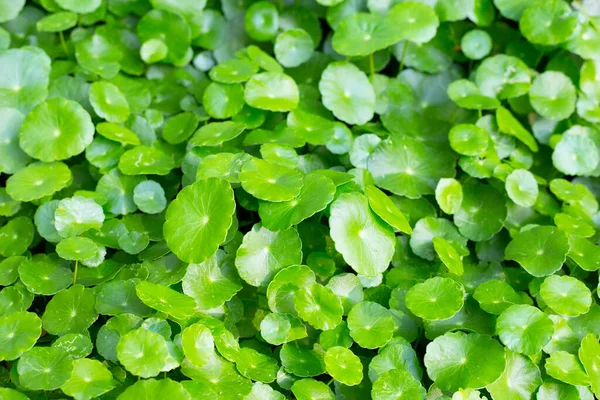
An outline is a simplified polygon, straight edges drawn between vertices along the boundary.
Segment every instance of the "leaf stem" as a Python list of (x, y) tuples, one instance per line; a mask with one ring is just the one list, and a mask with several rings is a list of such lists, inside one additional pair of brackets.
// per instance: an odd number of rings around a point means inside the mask
[(481, 119), (482, 117), (482, 109), (478, 109), (478, 118)]
[(69, 53), (68, 48), (65, 41), (64, 36), (62, 31), (59, 31), (59, 35), (60, 39), (63, 49), (64, 50), (67, 57), (67, 58), (69, 57)]
[(76, 260), (75, 265), (73, 277), (73, 285), (77, 284), (76, 283), (78, 271), (78, 260)]
[(408, 41), (405, 41), (404, 44), (401, 58), (400, 62), (400, 66), (399, 71), (400, 73), (404, 68), (404, 62), (407, 51), (408, 45), (409, 45)]
[(370, 73), (372, 77), (375, 75), (374, 57), (374, 54), (370, 52), (369, 59)]

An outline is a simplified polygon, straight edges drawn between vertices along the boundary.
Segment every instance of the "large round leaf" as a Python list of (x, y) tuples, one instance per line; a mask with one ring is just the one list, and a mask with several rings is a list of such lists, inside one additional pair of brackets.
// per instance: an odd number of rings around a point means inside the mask
[(548, 276), (541, 285), (539, 294), (544, 302), (554, 311), (562, 315), (574, 317), (588, 312), (592, 303), (592, 296), (590, 291), (584, 283), (574, 277), (566, 276)]
[[(401, 139), (391, 138), (381, 142), (371, 154), (367, 161), (367, 168), (371, 173), (377, 185), (396, 194), (412, 198), (417, 198), (426, 194), (433, 194), (439, 178), (450, 178), (455, 176), (455, 159), (447, 152), (440, 152), (421, 142), (404, 137)], [(436, 157), (431, 156), (432, 152), (436, 152)]]
[(17, 370), (20, 384), (30, 390), (53, 390), (58, 388), (68, 381), (71, 375), (73, 369), (72, 360), (65, 351), (49, 347), (36, 347), (24, 354), (19, 360), (17, 364)]
[(67, 186), (71, 182), (72, 176), (71, 172), (68, 166), (61, 162), (46, 163), (36, 162), (18, 171), (7, 180), (6, 185), (7, 193), (15, 200), (24, 202), (34, 200), (51, 195)]
[(560, 269), (565, 261), (569, 248), (569, 242), (567, 236), (561, 231), (554, 227), (548, 226), (537, 226), (522, 231), (515, 236), (508, 245), (505, 251), (505, 259), (517, 261), (527, 272), (534, 276), (547, 276), (552, 274)]
[(0, 317), (0, 360), (14, 360), (18, 358), (33, 347), (41, 334), (41, 320), (36, 314), (29, 312), (22, 311)]
[(42, 318), (44, 329), (48, 332), (57, 335), (62, 335), (68, 333), (76, 333), (84, 331), (90, 327), (96, 320), (98, 315), (95, 309), (96, 295), (94, 291), (78, 284), (56, 294), (48, 303)]
[(169, 206), (166, 215), (166, 221), (163, 228), (165, 239), (170, 249), (183, 261), (201, 263), (215, 253), (219, 245), (224, 242), (235, 210), (235, 206), (232, 190), (228, 182), (215, 178), (199, 181), (183, 189)]
[(569, 78), (561, 72), (548, 71), (541, 74), (535, 78), (529, 92), (529, 96), (532, 107), (543, 117), (555, 120), (562, 120), (567, 118), (575, 111), (576, 93), (575, 87)]
[(113, 376), (107, 367), (98, 360), (84, 358), (73, 361), (73, 371), (70, 378), (61, 388), (64, 393), (75, 398), (95, 398), (113, 389), (117, 385)]
[(26, 117), (19, 131), (20, 146), (31, 157), (47, 162), (58, 160), (63, 160), (82, 153), (92, 141), (94, 133), (94, 127), (87, 111), (77, 102), (58, 97), (36, 106)]
[(532, 355), (540, 351), (551, 339), (554, 332), (554, 325), (551, 319), (541, 311), (535, 307), (528, 305), (513, 305), (507, 309), (498, 317), (497, 324), (497, 330), (499, 337), (503, 344), (513, 351), (527, 355)]
[(522, 14), (519, 23), (519, 28), (524, 37), (532, 43), (549, 46), (557, 45), (566, 41), (574, 32), (577, 26), (577, 18), (573, 14), (569, 5), (562, 0), (548, 0), (541, 6), (532, 6), (525, 9)]
[(299, 316), (316, 329), (325, 330), (331, 330), (341, 323), (343, 311), (342, 303), (337, 295), (329, 288), (315, 283), (313, 285), (301, 288), (294, 294), (294, 305)]
[(339, 61), (329, 64), (322, 74), (319, 84), (319, 90), (322, 97), (323, 105), (328, 109), (339, 119), (349, 124), (365, 124), (373, 118), (375, 107), (375, 93), (366, 75), (352, 63)]
[(163, 336), (144, 328), (140, 328), (131, 331), (122, 336), (117, 345), (116, 350), (119, 361), (128, 371), (137, 376), (147, 378), (155, 376), (165, 369), (166, 364), (170, 356), (166, 341)]
[(267, 229), (257, 223), (244, 237), (241, 245), (238, 249), (236, 255), (235, 264), (240, 276), (244, 281), (253, 286), (266, 286), (280, 270), (291, 265), (300, 264), (302, 259), (302, 245), (297, 232), (294, 228), (282, 231), (274, 232)]
[(380, 222), (370, 209), (366, 197), (358, 193), (345, 193), (332, 203), (330, 220), (331, 236), (335, 244), (336, 250), (341, 253), (347, 263), (360, 274), (372, 277), (381, 273), (387, 269), (394, 253), (394, 235), (392, 230)]
[[(48, 88), (51, 65), (51, 60), (40, 48), (28, 47), (0, 51), (0, 107), (5, 107), (14, 108), (24, 113), (28, 113), (31, 109), (46, 99), (48, 92)], [(4, 4), (13, 4), (17, 5), (21, 0), (3, 2), (0, 6), (0, 15)]]
[(454, 214), (454, 221), (460, 233), (467, 238), (474, 241), (490, 240), (496, 233), (502, 229), (505, 220), (507, 216), (507, 210), (504, 198), (500, 192), (490, 185), (486, 185), (478, 183), (474, 183), (463, 186), (463, 199), (460, 209)]
[(302, 179), (302, 175), (296, 170), (267, 162), (257, 158), (252, 158), (244, 163), (238, 176), (243, 188), (255, 197), (259, 199), (274, 202), (293, 201), (294, 197), (299, 196), (303, 184)]
[(455, 332), (457, 333), (446, 333), (427, 345), (424, 360), (428, 375), (438, 387), (444, 390), (454, 391), (460, 388), (481, 388), (493, 382), (502, 375), (505, 365), (505, 359), (504, 348), (495, 340), (488, 336), (472, 333)]
[(347, 323), (350, 331), (350, 335), (360, 347), (372, 349), (384, 346), (392, 337), (395, 328), (395, 324), (392, 315), (390, 311), (377, 303), (365, 301), (358, 304), (353, 307), (348, 315)]
[(235, 272), (235, 268), (231, 259), (225, 258), (218, 252), (200, 264), (190, 264), (182, 281), (183, 292), (194, 299), (199, 309), (211, 309), (219, 307), (232, 298), (236, 293), (243, 288)]
[(450, 318), (462, 308), (464, 301), (465, 292), (462, 286), (450, 278), (435, 277), (427, 280), (414, 286), (406, 293), (405, 302), (410, 311), (421, 318), (429, 320), (440, 320)]
[(247, 104), (255, 108), (273, 111), (289, 111), (294, 109), (298, 106), (299, 100), (299, 93), (298, 88), (294, 80), (287, 75), (280, 72), (264, 72), (253, 76), (246, 85), (245, 90), (245, 100)]

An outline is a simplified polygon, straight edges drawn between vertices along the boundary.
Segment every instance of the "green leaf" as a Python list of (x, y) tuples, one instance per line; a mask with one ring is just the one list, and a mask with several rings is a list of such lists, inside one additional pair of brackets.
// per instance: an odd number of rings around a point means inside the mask
[(134, 375), (146, 378), (157, 376), (160, 372), (168, 370), (168, 365), (167, 360), (171, 357), (168, 349), (166, 340), (159, 334), (144, 328), (132, 330), (121, 337), (116, 348), (118, 360), (128, 371)]
[(73, 279), (73, 274), (70, 268), (61, 263), (57, 258), (51, 258), (43, 254), (42, 257), (38, 257), (22, 262), (18, 269), (20, 279), (31, 293), (45, 295), (52, 295), (61, 291), (68, 287), (71, 283)]
[(508, 283), (495, 279), (484, 282), (478, 286), (473, 294), (473, 298), (478, 301), (482, 309), (487, 312), (493, 314), (498, 315), (512, 305), (523, 303), (522, 298)]
[(315, 283), (310, 286), (306, 286), (295, 292), (294, 297), (294, 305), (299, 317), (315, 328), (321, 330), (331, 330), (341, 323), (343, 311), (342, 303), (339, 297), (329, 288)]
[(288, 68), (296, 67), (308, 61), (313, 53), (313, 50), (315, 46), (311, 37), (304, 29), (295, 28), (287, 30), (277, 35), (274, 47), (274, 53), (277, 60), (283, 67)]
[(450, 318), (462, 308), (465, 294), (464, 289), (460, 284), (449, 278), (436, 277), (427, 280), (414, 286), (406, 293), (405, 302), (409, 310), (416, 315), (421, 318), (429, 320), (440, 320)]
[(373, 383), (372, 392), (372, 399), (377, 400), (383, 400), (398, 399), (403, 400), (425, 398), (426, 393), (425, 389), (408, 371), (401, 369), (392, 369), (380, 375), (377, 380)]
[(534, 80), (529, 91), (529, 97), (532, 107), (543, 117), (555, 120), (562, 120), (567, 118), (575, 111), (576, 93), (575, 87), (569, 78), (561, 72), (547, 71), (537, 76)]
[(130, 109), (126, 98), (121, 92), (117, 86), (111, 83), (103, 81), (93, 83), (90, 87), (89, 96), (89, 100), (95, 112), (101, 117), (110, 122), (117, 123), (125, 122), (130, 114)]
[(484, 129), (472, 124), (460, 124), (454, 126), (449, 133), (449, 137), (450, 145), (454, 151), (462, 155), (473, 156), (480, 155), (488, 148), (489, 138), (487, 133)]
[(373, 88), (366, 75), (353, 64), (343, 61), (330, 63), (323, 72), (319, 85), (319, 90), (322, 96), (323, 105), (332, 112), (338, 119), (349, 124), (365, 124), (373, 118), (375, 107), (375, 94)]
[(600, 344), (596, 336), (589, 332), (581, 341), (581, 345), (578, 351), (578, 355), (590, 379), (590, 383), (592, 390), (596, 396), (600, 395), (600, 374), (598, 370), (600, 366)]
[(87, 330), (96, 320), (98, 315), (95, 309), (96, 295), (94, 291), (78, 284), (56, 294), (48, 303), (42, 318), (43, 326), (46, 331), (52, 334), (61, 335), (68, 333), (78, 333)]
[(345, 260), (356, 272), (370, 277), (378, 275), (387, 269), (394, 252), (394, 236), (392, 230), (379, 222), (370, 209), (366, 197), (358, 193), (345, 193), (332, 203), (330, 220), (331, 236), (335, 244), (336, 250), (341, 253)]
[(186, 319), (194, 314), (196, 305), (194, 299), (189, 296), (180, 293), (166, 286), (145, 281), (142, 281), (136, 285), (136, 293), (142, 302), (148, 306), (155, 309), (173, 316), (178, 319)]
[(544, 279), (541, 285), (539, 294), (542, 299), (551, 309), (559, 314), (572, 317), (587, 313), (592, 303), (592, 296), (590, 291), (584, 283), (573, 277), (567, 276), (550, 276)]
[(527, 65), (517, 57), (500, 54), (485, 59), (477, 69), (476, 75), (475, 79), (478, 87), (482, 94), (488, 97), (502, 99), (512, 98), (527, 94), (531, 84), (531, 77)]
[(235, 268), (231, 259), (225, 258), (218, 252), (217, 253), (201, 263), (191, 264), (187, 267), (186, 273), (182, 281), (183, 292), (193, 298), (196, 302), (198, 308), (204, 310), (220, 307), (228, 301), (238, 292), (243, 288), (235, 272)]
[(205, 90), (203, 96), (203, 104), (207, 114), (216, 119), (225, 119), (230, 118), (238, 114), (242, 109), (244, 105), (244, 90), (239, 83), (231, 84), (224, 84), (216, 82), (212, 82)]
[(527, 272), (534, 276), (548, 276), (559, 270), (564, 262), (569, 251), (569, 242), (567, 237), (562, 231), (550, 226), (536, 226), (518, 233), (511, 241), (506, 248), (505, 253), (505, 259), (517, 261)]
[(389, 197), (375, 186), (370, 185), (366, 188), (365, 193), (368, 199), (370, 208), (381, 218), (392, 227), (404, 233), (408, 234), (412, 234), (412, 229), (406, 217)]
[(247, 83), (245, 89), (244, 97), (245, 101), (249, 106), (263, 110), (276, 111), (290, 111), (296, 108), (299, 102), (299, 90), (294, 80), (286, 74), (279, 72), (266, 72), (254, 75)]
[(293, 383), (291, 388), (293, 395), (299, 400), (311, 400), (315, 399), (322, 400), (332, 400), (336, 398), (330, 388), (324, 383), (313, 379), (301, 379)]
[(535, 139), (530, 132), (526, 130), (516, 118), (504, 107), (498, 107), (496, 111), (496, 118), (498, 125), (500, 131), (509, 135), (516, 137), (519, 141), (523, 143), (533, 152), (537, 152), (539, 148)]
[(427, 346), (424, 358), (424, 362), (429, 376), (440, 389), (454, 391), (460, 388), (481, 388), (495, 381), (500, 377), (505, 367), (505, 359), (504, 348), (495, 340), (488, 336), (472, 333), (455, 332), (445, 334), (436, 338)]
[[(45, 100), (48, 94), (48, 88), (51, 65), (51, 60), (42, 49), (32, 47), (24, 47), (17, 49), (11, 49), (0, 52), (0, 98), (0, 107), (16, 108), (23, 113), (28, 113), (37, 105)], [(4, 8), (8, 3), (3, 3), (0, 10), (4, 17), (0, 16), (0, 20), (8, 21), (7, 17), (13, 14)], [(17, 14), (20, 9), (19, 3), (25, 3), (21, 0), (17, 0), (10, 3), (12, 8)]]
[(33, 241), (33, 236), (35, 230), (31, 221), (28, 217), (22, 216), (9, 220), (8, 223), (0, 228), (0, 255), (7, 257), (20, 255), (24, 253)]
[(348, 386), (354, 386), (360, 384), (363, 378), (363, 366), (358, 356), (357, 356), (350, 350), (343, 347), (337, 346), (328, 349), (325, 354), (324, 359), (328, 373), (336, 380)]
[(570, 6), (562, 0), (550, 0), (544, 4), (544, 7), (531, 6), (525, 9), (522, 14), (519, 23), (519, 28), (524, 37), (532, 43), (548, 46), (555, 45), (565, 42), (571, 36), (575, 30), (577, 25), (577, 18), (572, 13)]
[(17, 0), (8, 2), (4, 3), (4, 1), (0, 6), (0, 22), (6, 22), (12, 20), (17, 17), (23, 8), (25, 4), (25, 0)]
[(73, 370), (71, 376), (67, 382), (61, 386), (61, 390), (66, 394), (78, 398), (92, 398), (97, 397), (113, 389), (116, 385), (113, 376), (106, 366), (99, 361), (85, 358), (73, 361)]
[[(326, 208), (329, 203), (333, 200), (335, 191), (335, 186), (332, 180), (320, 174), (312, 173), (304, 176), (302, 185), (298, 194), (290, 200), (277, 202), (259, 202), (259, 207), (258, 211), (262, 221), (263, 226), (271, 230), (276, 231), (285, 230), (307, 219)], [(272, 197), (273, 192), (269, 193)]]
[(188, 360), (197, 367), (202, 367), (216, 357), (214, 342), (214, 339), (209, 328), (206, 327), (199, 323), (196, 323), (185, 328), (182, 333), (181, 340), (183, 351)]
[(16, 109), (10, 108), (0, 108), (0, 117), (3, 123), (0, 129), (0, 171), (9, 174), (13, 174), (26, 165), (30, 161), (30, 157), (23, 151), (19, 145), (18, 134), (20, 128), (24, 120), (24, 115)]
[(546, 359), (545, 368), (547, 372), (551, 377), (575, 386), (588, 386), (590, 383), (588, 376), (578, 358), (574, 355), (564, 351), (557, 351), (552, 353), (548, 359)]
[(533, 175), (529, 171), (522, 169), (515, 169), (510, 173), (506, 179), (505, 186), (508, 195), (513, 202), (522, 207), (532, 207), (536, 202), (539, 193), (538, 184)]
[(302, 246), (297, 231), (293, 228), (284, 231), (274, 232), (267, 229), (257, 223), (244, 237), (241, 245), (238, 249), (236, 254), (235, 265), (240, 276), (246, 283), (256, 287), (267, 286), (277, 272), (291, 265), (300, 264), (302, 259)]
[(216, 178), (211, 178), (199, 181), (183, 189), (169, 206), (166, 213), (166, 221), (163, 228), (165, 239), (168, 246), (182, 261), (200, 263), (215, 253), (219, 245), (224, 242), (235, 211), (235, 206), (232, 189), (227, 182)]
[(238, 176), (243, 188), (249, 193), (259, 199), (274, 202), (280, 202), (292, 200), (300, 194), (303, 185), (302, 176), (297, 170), (276, 165), (256, 158), (252, 158), (244, 163)]
[(96, 126), (96, 129), (99, 134), (108, 139), (123, 144), (140, 145), (140, 139), (135, 133), (128, 129), (123, 126), (110, 122), (102, 122)]
[(508, 350), (506, 352), (506, 366), (501, 376), (494, 382), (486, 386), (486, 388), (494, 398), (501, 396), (511, 396), (510, 398), (517, 400), (522, 399), (529, 399), (542, 383), (541, 374), (539, 368), (530, 358)]
[(554, 326), (552, 321), (548, 316), (538, 309), (529, 305), (513, 305), (507, 309), (498, 317), (497, 326), (497, 331), (500, 339), (506, 347), (516, 352), (528, 355), (532, 355), (540, 351), (550, 340), (554, 332)]
[(492, 51), (492, 39), (487, 32), (479, 29), (473, 29), (462, 36), (460, 46), (462, 51), (466, 57), (472, 60), (480, 60), (487, 56)]
[(295, 375), (301, 377), (307, 377), (319, 375), (326, 372), (326, 367), (323, 358), (323, 354), (314, 350), (301, 347), (298, 341), (290, 343), (286, 343), (281, 347), (280, 357), (282, 365), (286, 370)]
[(55, 348), (47, 347), (36, 347), (24, 354), (19, 360), (17, 364), (17, 370), (20, 383), (27, 389), (32, 390), (53, 390), (57, 389), (67, 382), (71, 376), (73, 368), (73, 362), (66, 352)]
[(377, 303), (365, 301), (354, 306), (349, 312), (347, 322), (351, 337), (360, 347), (372, 349), (384, 346), (392, 337), (395, 328), (395, 324), (390, 311)]
[(47, 16), (39, 20), (36, 24), (37, 30), (41, 32), (60, 32), (65, 31), (74, 27), (77, 23), (77, 15), (74, 13), (66, 11), (67, 12), (58, 12)]
[(22, 149), (31, 157), (47, 162), (66, 159), (79, 154), (93, 141), (94, 129), (90, 116), (77, 102), (58, 97), (49, 100), (36, 106), (25, 118), (19, 132), (19, 142)]
[(368, 158), (367, 167), (378, 187), (388, 190), (395, 194), (412, 198), (417, 198), (427, 194), (433, 194), (438, 181), (442, 178), (450, 178), (455, 176), (455, 159), (447, 152), (437, 152), (436, 157), (429, 156), (435, 149), (421, 142), (406, 137), (401, 140), (388, 139), (381, 142)]
[(410, 246), (413, 252), (420, 257), (430, 260), (435, 259), (435, 252), (433, 242), (434, 237), (440, 237), (450, 241), (459, 243), (463, 246), (466, 246), (467, 240), (459, 234), (455, 226), (448, 220), (440, 218), (427, 217), (421, 219), (416, 223), (410, 239)]
[(186, 389), (180, 383), (167, 378), (159, 380), (152, 379), (140, 380), (130, 386), (119, 396), (121, 400), (133, 400), (143, 398), (150, 400), (157, 400), (171, 397), (183, 400), (190, 400), (192, 398)]
[(490, 185), (485, 185), (478, 183), (474, 183), (463, 186), (463, 200), (460, 208), (454, 215), (454, 221), (460, 233), (465, 237), (474, 241), (482, 241), (491, 239), (495, 234), (501, 230), (507, 215), (507, 210), (505, 202), (500, 192)]
[(56, 249), (57, 254), (63, 259), (68, 260), (83, 260), (92, 258), (96, 256), (99, 250), (98, 247), (94, 241), (90, 239), (81, 237), (72, 237), (62, 240), (57, 244)]
[(263, 354), (251, 348), (241, 348), (236, 359), (236, 366), (239, 372), (244, 376), (253, 380), (268, 383), (273, 381), (276, 379), (279, 368), (277, 361), (273, 358)]
[(166, 175), (176, 166), (173, 157), (169, 154), (157, 148), (141, 145), (127, 151), (121, 155), (118, 165), (119, 170), (126, 175), (141, 175), (145, 174)]
[(20, 311), (8, 315), (0, 316), (0, 359), (4, 361), (16, 360), (24, 353), (28, 351), (33, 347), (40, 336), (42, 331), (41, 329), (42, 323), (39, 317), (35, 314), (30, 312)]
[(556, 145), (552, 157), (552, 163), (557, 170), (569, 175), (589, 175), (595, 170), (600, 161), (600, 155), (597, 147), (592, 139), (587, 135), (587, 131), (583, 128), (579, 126), (575, 126), (564, 133)]
[(79, 196), (75, 196), (61, 200), (56, 208), (54, 217), (56, 229), (60, 236), (65, 237), (70, 237), (78, 235), (91, 229), (101, 229), (105, 217), (102, 208), (96, 202), (91, 199)]

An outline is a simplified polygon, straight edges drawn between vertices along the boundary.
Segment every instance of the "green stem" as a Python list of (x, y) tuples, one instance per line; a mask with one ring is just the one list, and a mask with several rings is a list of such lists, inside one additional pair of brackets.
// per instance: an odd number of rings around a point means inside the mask
[(481, 119), (482, 117), (482, 110), (480, 109), (478, 109), (478, 118)]
[(74, 271), (73, 278), (73, 285), (77, 284), (76, 283), (78, 270), (78, 260), (76, 260)]
[(369, 59), (370, 73), (372, 77), (375, 75), (374, 57), (373, 53), (372, 52), (369, 56)]
[(403, 70), (404, 66), (404, 62), (407, 51), (408, 45), (409, 45), (408, 41), (405, 41), (404, 44), (401, 58), (400, 62), (400, 66), (399, 71), (400, 72)]
[(64, 36), (62, 31), (60, 31), (59, 34), (60, 40), (63, 48), (68, 59), (69, 56), (69, 53), (68, 48), (65, 41)]

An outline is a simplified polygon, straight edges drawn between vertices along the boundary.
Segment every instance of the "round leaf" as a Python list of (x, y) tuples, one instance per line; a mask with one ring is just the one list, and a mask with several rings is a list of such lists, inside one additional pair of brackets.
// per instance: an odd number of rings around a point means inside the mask
[(347, 263), (358, 273), (370, 277), (378, 275), (387, 269), (394, 253), (394, 236), (391, 229), (381, 224), (369, 208), (368, 201), (366, 197), (358, 193), (345, 193), (332, 203), (330, 221), (331, 236), (335, 244), (336, 250), (341, 253)]
[(164, 237), (170, 249), (183, 261), (198, 263), (202, 262), (215, 253), (219, 245), (224, 242), (235, 210), (235, 206), (232, 189), (228, 183), (216, 178), (211, 178), (196, 182), (183, 189), (169, 206), (166, 213), (166, 221), (163, 228)]
[(21, 148), (30, 156), (45, 162), (67, 159), (83, 152), (92, 141), (94, 133), (94, 127), (88, 113), (77, 102), (58, 97), (39, 104), (26, 117), (19, 131), (19, 139)]
[(507, 309), (498, 317), (497, 324), (497, 331), (500, 339), (504, 345), (513, 351), (527, 355), (532, 355), (540, 351), (551, 339), (554, 332), (554, 325), (552, 321), (548, 316), (538, 309), (529, 305), (513, 305)]

